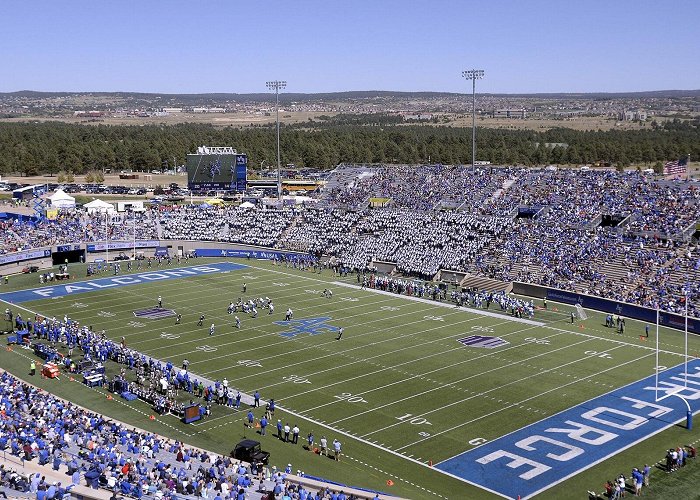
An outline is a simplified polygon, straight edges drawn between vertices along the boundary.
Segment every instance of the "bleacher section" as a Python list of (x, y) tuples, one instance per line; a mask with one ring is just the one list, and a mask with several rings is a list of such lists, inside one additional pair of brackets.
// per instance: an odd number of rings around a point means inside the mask
[[(564, 170), (430, 165), (340, 165), (331, 173), (316, 207), (304, 206), (280, 209), (203, 208), (198, 206), (156, 207), (137, 217), (136, 239), (152, 238), (220, 241), (323, 254), (351, 269), (363, 269), (375, 260), (394, 263), (396, 273), (434, 279), (442, 268), (509, 283), (515, 280), (651, 305), (657, 282), (662, 287), (658, 306), (674, 310), (685, 292), (679, 281), (698, 274), (698, 255), (692, 235), (700, 217), (700, 190), (694, 182), (657, 180), (638, 172)], [(106, 227), (102, 216), (70, 211), (61, 214), (57, 222), (0, 222), (0, 252), (82, 241), (100, 241), (132, 238), (133, 226), (120, 215)], [(372, 198), (388, 199), (386, 208), (369, 208)], [(689, 292), (694, 305), (700, 296), (694, 289)]]

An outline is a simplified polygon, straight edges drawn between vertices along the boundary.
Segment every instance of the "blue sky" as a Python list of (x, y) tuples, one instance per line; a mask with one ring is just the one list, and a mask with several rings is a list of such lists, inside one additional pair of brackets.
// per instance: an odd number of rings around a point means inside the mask
[(64, 91), (119, 91), (193, 93), (216, 92), (264, 92), (266, 79), (288, 80), (287, 92), (328, 92), (352, 90), (446, 91), (463, 92), (472, 90), (461, 76), (462, 69), (485, 69), (487, 78), (477, 84), (479, 91), (497, 93), (624, 91), (700, 88), (700, 40), (696, 28), (700, 15), (700, 1), (694, 0), (546, 0), (286, 0), (209, 1), (111, 0), (6, 0), (2, 3), (0, 47), (0, 92), (21, 90)]

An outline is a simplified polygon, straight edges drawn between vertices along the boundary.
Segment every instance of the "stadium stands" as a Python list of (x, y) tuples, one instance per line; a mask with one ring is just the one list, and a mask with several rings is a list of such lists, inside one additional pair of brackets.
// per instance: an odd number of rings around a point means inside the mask
[[(696, 276), (700, 262), (693, 236), (700, 218), (700, 191), (695, 182), (654, 180), (637, 172), (494, 168), (434, 165), (340, 165), (333, 171), (317, 206), (261, 210), (232, 207), (156, 207), (137, 217), (136, 239), (180, 239), (248, 244), (272, 248), (325, 254), (350, 269), (365, 269), (381, 262), (394, 264), (394, 272), (431, 279), (443, 270), (507, 282), (519, 281), (596, 295), (678, 312), (685, 307), (684, 296), (689, 293), (691, 313), (698, 315)], [(103, 216), (68, 210), (54, 222), (0, 222), (0, 253), (78, 241), (131, 240), (134, 226), (117, 219), (105, 225)], [(373, 199), (381, 199), (382, 208), (370, 208)]]

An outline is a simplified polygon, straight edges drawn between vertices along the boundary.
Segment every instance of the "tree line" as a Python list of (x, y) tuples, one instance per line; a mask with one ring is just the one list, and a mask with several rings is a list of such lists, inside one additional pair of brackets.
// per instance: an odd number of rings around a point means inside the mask
[[(63, 171), (81, 174), (89, 171), (166, 169), (184, 163), (186, 154), (195, 152), (198, 145), (231, 146), (248, 155), (250, 167), (258, 167), (264, 160), (267, 166), (274, 165), (276, 156), (276, 135), (274, 126), (242, 129), (232, 127), (220, 128), (203, 124), (181, 124), (169, 126), (123, 126), (52, 123), (0, 123), (0, 174), (19, 173), (24, 175), (53, 174)], [(328, 169), (341, 162), (362, 163), (420, 163), (467, 164), (471, 162), (471, 129), (445, 126), (405, 125), (394, 119), (384, 119), (375, 116), (364, 121), (360, 118), (344, 119), (336, 124), (330, 119), (293, 126), (281, 126), (281, 161), (299, 166)], [(477, 129), (477, 159), (504, 165), (580, 164), (602, 162), (625, 166), (632, 163), (652, 165), (690, 155), (693, 160), (700, 158), (700, 120), (672, 121), (648, 130), (624, 131), (579, 131), (563, 128), (545, 131)]]

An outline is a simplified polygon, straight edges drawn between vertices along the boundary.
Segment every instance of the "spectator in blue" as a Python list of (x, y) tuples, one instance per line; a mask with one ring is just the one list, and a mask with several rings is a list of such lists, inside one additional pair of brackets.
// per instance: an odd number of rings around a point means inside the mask
[(50, 485), (46, 491), (46, 492), (48, 499), (54, 499), (57, 491), (56, 482), (53, 482), (51, 486)]
[(260, 405), (260, 396), (259, 391), (255, 390), (257, 391), (254, 394), (254, 407), (259, 407)]
[(267, 418), (263, 416), (260, 421), (261, 431), (260, 431), (262, 436), (266, 435), (266, 427), (268, 424)]
[(254, 420), (254, 416), (252, 412), (252, 410), (249, 410), (247, 417), (248, 427), (253, 427)]

